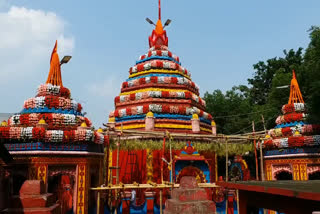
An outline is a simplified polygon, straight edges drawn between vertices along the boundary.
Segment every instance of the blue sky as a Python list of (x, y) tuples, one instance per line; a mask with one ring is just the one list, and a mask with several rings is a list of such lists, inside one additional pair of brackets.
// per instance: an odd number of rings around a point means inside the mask
[[(56, 38), (59, 42), (58, 50), (61, 58), (65, 53), (74, 56), (69, 63), (63, 66), (63, 81), (65, 86), (71, 89), (72, 97), (81, 103), (96, 127), (107, 121), (108, 115), (113, 108), (113, 99), (120, 91), (120, 85), (128, 76), (129, 67), (133, 66), (138, 57), (148, 51), (148, 37), (154, 28), (145, 21), (146, 16), (156, 22), (157, 16), (157, 0), (119, 0), (115, 1), (105, 0), (88, 1), (60, 0), (0, 0), (0, 24), (2, 28), (0, 38), (0, 86), (4, 89), (0, 92), (1, 102), (0, 112), (17, 112), (21, 110), (24, 100), (35, 95), (36, 88), (46, 80), (49, 68), (49, 59)], [(309, 41), (307, 30), (313, 25), (320, 25), (320, 1), (316, 0), (303, 1), (299, 0), (237, 1), (224, 1), (204, 0), (200, 1), (162, 0), (162, 19), (172, 18), (172, 23), (167, 29), (170, 50), (180, 57), (183, 66), (191, 71), (193, 81), (200, 86), (201, 96), (207, 91), (211, 92), (216, 89), (229, 90), (233, 85), (244, 84), (254, 73), (252, 65), (259, 61), (282, 55), (283, 49), (306, 47)]]

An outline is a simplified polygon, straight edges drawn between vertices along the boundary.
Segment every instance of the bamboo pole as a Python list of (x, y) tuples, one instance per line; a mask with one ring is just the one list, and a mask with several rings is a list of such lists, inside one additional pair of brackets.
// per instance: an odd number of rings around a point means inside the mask
[[(256, 173), (256, 180), (259, 180), (258, 169), (258, 161), (257, 154), (256, 143), (256, 139), (254, 139), (254, 145), (255, 159)], [(253, 136), (255, 135), (255, 125), (253, 120), (252, 122)]]
[(263, 143), (259, 142), (260, 146), (260, 162), (261, 176), (261, 180), (264, 181), (265, 180), (264, 175), (263, 161), (263, 157), (262, 144)]
[(100, 191), (98, 191), (97, 194), (97, 209), (96, 213), (99, 214), (100, 214)]
[(163, 197), (162, 192), (162, 188), (160, 191), (160, 214), (163, 214), (162, 201)]
[(226, 146), (225, 150), (226, 156), (226, 179), (225, 179), (227, 183), (228, 181), (228, 141), (226, 138), (225, 142), (225, 146)]
[(240, 214), (239, 203), (239, 191), (237, 188), (236, 190), (237, 204), (237, 214)]

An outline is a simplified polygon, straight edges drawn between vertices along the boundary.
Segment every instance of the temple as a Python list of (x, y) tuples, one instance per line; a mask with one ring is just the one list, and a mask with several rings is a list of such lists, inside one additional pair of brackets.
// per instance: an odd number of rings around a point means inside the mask
[[(95, 131), (91, 125), (91, 121), (83, 115), (81, 104), (72, 99), (70, 90), (62, 85), (61, 67), (57, 51), (58, 46), (56, 41), (51, 57), (49, 74), (46, 83), (39, 86), (35, 97), (27, 99), (24, 103), (22, 111), (10, 117), (7, 121), (2, 121), (0, 129), (0, 140), (13, 157), (13, 162), (6, 169), (4, 180), (7, 196), (2, 198), (7, 206), (6, 213), (65, 213), (69, 212), (80, 213), (88, 213), (89, 204), (95, 204), (93, 193), (89, 191), (89, 187), (100, 185), (103, 179), (101, 171), (104, 156), (103, 149), (103, 143), (107, 140), (101, 130)], [(41, 183), (27, 180), (41, 180)], [(58, 201), (58, 205), (53, 205)]]
[(282, 107), (283, 114), (276, 119), (276, 128), (269, 130), (267, 138), (263, 143), (264, 159), (264, 164), (267, 180), (307, 180), (320, 179), (320, 161), (319, 157), (320, 151), (320, 125), (310, 124), (306, 121), (306, 108), (296, 77), (294, 70), (293, 73), (290, 89), (290, 94), (288, 103)]
[[(182, 176), (194, 176), (199, 183), (212, 183), (217, 179), (216, 170), (216, 154), (208, 148), (210, 140), (203, 137), (216, 135), (216, 126), (210, 114), (205, 111), (205, 101), (199, 96), (199, 87), (192, 81), (190, 71), (183, 67), (179, 58), (169, 50), (167, 33), (163, 28), (170, 23), (170, 19), (162, 26), (160, 7), (159, 5), (159, 18), (149, 38), (149, 49), (147, 53), (139, 57), (134, 66), (129, 69), (129, 78), (123, 82), (119, 96), (115, 96), (115, 110), (110, 113), (107, 128), (114, 146), (106, 149), (110, 151), (109, 158), (107, 185), (124, 184), (147, 184), (179, 183)], [(137, 200), (129, 205), (144, 210), (144, 206), (148, 207), (148, 213), (158, 212), (160, 201), (159, 189), (138, 191), (135, 195)], [(120, 210), (129, 209), (123, 201)], [(169, 192), (165, 190), (163, 204), (168, 196)], [(147, 204), (154, 199), (156, 200), (154, 205)], [(188, 135), (196, 135), (199, 137), (192, 137)], [(147, 21), (152, 24), (151, 20)], [(129, 191), (127, 194), (132, 195)]]

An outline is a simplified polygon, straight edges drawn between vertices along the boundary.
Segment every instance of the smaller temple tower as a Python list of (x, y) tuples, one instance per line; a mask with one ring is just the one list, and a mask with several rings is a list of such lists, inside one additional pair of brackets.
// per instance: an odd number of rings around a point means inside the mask
[[(105, 138), (101, 130), (95, 131), (91, 125), (91, 121), (83, 115), (81, 104), (71, 98), (71, 94), (69, 89), (63, 86), (61, 74), (61, 66), (57, 50), (58, 46), (56, 41), (50, 60), (50, 69), (46, 83), (39, 86), (35, 97), (28, 99), (24, 102), (23, 109), (20, 113), (15, 114), (8, 119), (8, 121), (2, 121), (0, 129), (0, 142), (8, 149), (14, 160), (12, 164), (11, 169), (6, 172), (6, 181), (11, 184), (7, 186), (6, 192), (10, 192), (10, 197), (14, 197), (18, 195), (22, 184), (27, 180), (42, 180), (45, 186), (45, 192), (53, 193), (55, 200), (60, 202), (61, 213), (66, 213), (71, 210), (74, 213), (88, 213), (88, 208), (91, 203), (94, 208), (95, 198), (92, 192), (88, 192), (90, 187), (95, 187), (102, 184), (102, 170), (104, 154), (103, 149), (103, 145)], [(8, 201), (8, 207), (12, 206)]]
[(264, 160), (264, 164), (267, 180), (305, 180), (320, 179), (320, 125), (310, 124), (306, 121), (306, 108), (296, 77), (294, 70), (293, 73), (290, 89), (290, 94), (288, 103), (282, 107), (283, 114), (276, 119), (276, 127), (270, 130), (267, 137), (268, 139), (263, 142)]

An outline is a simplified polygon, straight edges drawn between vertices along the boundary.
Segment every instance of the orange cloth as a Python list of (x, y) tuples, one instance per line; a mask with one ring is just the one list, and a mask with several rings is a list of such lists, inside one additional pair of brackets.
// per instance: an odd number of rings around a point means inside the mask
[(296, 77), (295, 71), (293, 69), (293, 76), (291, 82), (290, 91), (290, 95), (289, 99), (288, 104), (299, 103), (304, 103), (304, 101), (301, 93), (300, 90)]
[(61, 70), (59, 57), (57, 51), (57, 40), (54, 47), (54, 48), (51, 55), (50, 64), (50, 68), (48, 76), (46, 83), (49, 84), (49, 83), (53, 85), (59, 86), (63, 86), (62, 81), (61, 74)]

